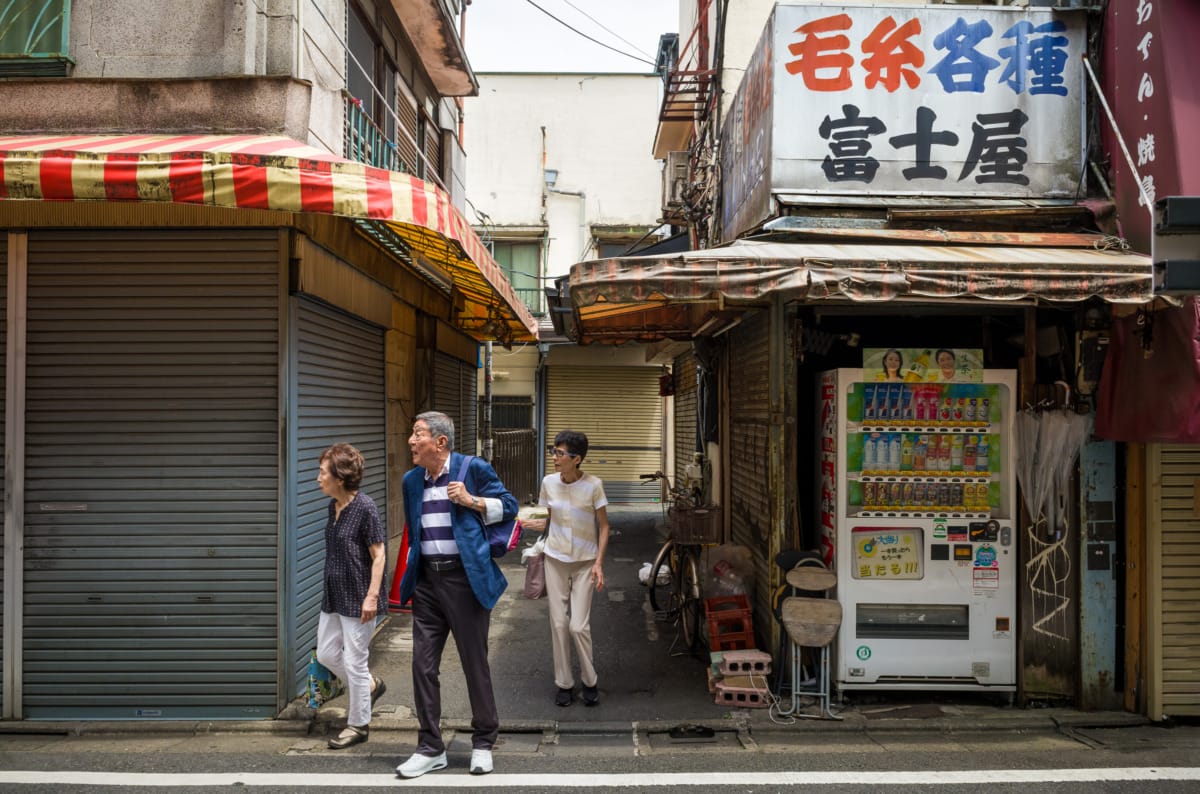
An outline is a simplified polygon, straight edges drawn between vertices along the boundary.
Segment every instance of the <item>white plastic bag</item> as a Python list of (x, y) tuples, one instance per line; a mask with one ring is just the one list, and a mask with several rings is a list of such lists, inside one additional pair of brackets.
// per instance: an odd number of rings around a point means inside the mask
[[(647, 562), (639, 569), (638, 576), (639, 582), (643, 585), (647, 585), (650, 579), (652, 562)], [(665, 586), (670, 584), (671, 580), (671, 575), (668, 568), (665, 566), (660, 569), (657, 584), (659, 586)]]
[(532, 557), (543, 554), (545, 546), (544, 535), (533, 544), (522, 551), (521, 558), (522, 564), (527, 564)]

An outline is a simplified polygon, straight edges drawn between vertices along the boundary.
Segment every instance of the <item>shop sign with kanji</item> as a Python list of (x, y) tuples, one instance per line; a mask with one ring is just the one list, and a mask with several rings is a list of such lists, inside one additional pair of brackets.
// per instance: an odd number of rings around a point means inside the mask
[(957, 6), (855, 6), (778, 4), (736, 96), (725, 138), (729, 145), (726, 175), (746, 200), (765, 178), (774, 193), (970, 195), (983, 197), (1072, 198), (1079, 188), (1085, 127), (1083, 56), (1086, 50), (1086, 16), (1074, 10)]

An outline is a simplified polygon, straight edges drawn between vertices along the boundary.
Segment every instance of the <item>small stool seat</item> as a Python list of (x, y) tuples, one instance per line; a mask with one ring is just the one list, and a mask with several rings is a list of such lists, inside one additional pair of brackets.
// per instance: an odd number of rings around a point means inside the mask
[[(833, 598), (790, 596), (781, 601), (779, 612), (786, 634), (792, 643), (791, 664), (791, 705), (786, 711), (780, 706), (778, 714), (784, 716), (841, 720), (830, 708), (831, 691), (830, 646), (841, 626), (843, 611), (840, 602)], [(786, 583), (795, 590), (813, 593), (827, 592), (836, 586), (836, 576), (819, 561), (803, 560), (785, 574)], [(818, 651), (818, 668), (816, 676), (811, 680), (805, 680), (802, 662), (802, 648), (811, 648)], [(807, 714), (800, 711), (803, 698), (815, 698), (819, 707), (818, 714)]]
[(822, 648), (828, 645), (836, 635), (842, 621), (842, 609), (840, 603), (833, 600), (802, 597), (787, 597), (782, 604), (782, 621), (789, 637), (797, 645), (814, 648)]
[(823, 592), (833, 588), (836, 584), (836, 574), (823, 567), (818, 567), (810, 565), (798, 565), (787, 572), (785, 576), (786, 582), (792, 587), (798, 590), (814, 592)]

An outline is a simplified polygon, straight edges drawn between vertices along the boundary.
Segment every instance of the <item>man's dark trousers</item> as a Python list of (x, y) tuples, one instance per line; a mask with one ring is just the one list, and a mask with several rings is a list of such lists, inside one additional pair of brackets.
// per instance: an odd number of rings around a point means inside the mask
[(492, 749), (498, 737), (499, 721), (491, 679), (487, 645), (491, 611), (479, 603), (461, 566), (439, 573), (422, 564), (412, 601), (413, 627), (413, 677), (415, 706), (419, 724), (418, 753), (433, 756), (446, 751), (440, 730), (441, 704), (439, 672), (441, 659), (447, 636), (453, 634), (462, 664), (472, 711), (473, 749)]

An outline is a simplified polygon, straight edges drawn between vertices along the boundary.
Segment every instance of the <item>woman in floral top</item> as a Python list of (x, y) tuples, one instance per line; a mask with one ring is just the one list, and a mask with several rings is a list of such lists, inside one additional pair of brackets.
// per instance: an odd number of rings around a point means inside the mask
[(383, 681), (371, 675), (368, 665), (369, 647), (377, 617), (385, 612), (384, 573), (386, 554), (386, 532), (373, 499), (360, 490), (365, 464), (362, 454), (350, 444), (337, 443), (321, 455), (318, 485), (330, 499), (325, 537), (326, 550), (322, 606), (318, 628), (317, 659), (347, 684), (349, 707), (347, 727), (328, 743), (332, 749), (340, 749), (367, 741), (372, 707), (387, 688)]

